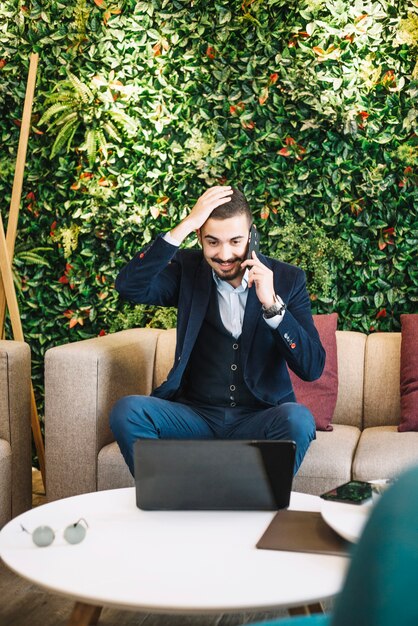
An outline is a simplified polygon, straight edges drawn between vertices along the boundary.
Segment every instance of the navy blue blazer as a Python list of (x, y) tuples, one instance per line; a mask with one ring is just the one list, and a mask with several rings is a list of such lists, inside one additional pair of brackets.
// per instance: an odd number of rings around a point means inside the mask
[[(259, 254), (260, 260), (273, 271), (275, 289), (287, 306), (283, 319), (277, 329), (271, 329), (263, 318), (261, 305), (256, 294), (255, 287), (250, 287), (244, 315), (241, 340), (242, 369), (246, 383), (256, 398), (270, 405), (275, 405), (295, 399), (286, 364), (303, 380), (312, 381), (320, 377), (325, 363), (325, 352), (313, 322), (304, 273), (301, 269)], [(212, 269), (204, 258), (201, 250), (180, 249), (172, 245), (159, 236), (152, 244), (140, 252), (122, 269), (117, 277), (115, 286), (122, 297), (134, 303), (178, 307), (177, 340), (174, 364), (165, 382), (152, 393), (156, 396), (167, 399), (173, 398), (180, 387), (183, 375), (207, 310), (213, 282)]]

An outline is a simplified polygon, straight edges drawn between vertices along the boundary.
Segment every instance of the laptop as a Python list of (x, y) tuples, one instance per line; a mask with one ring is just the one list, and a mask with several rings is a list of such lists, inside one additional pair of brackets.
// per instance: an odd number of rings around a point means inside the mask
[(288, 507), (292, 485), (296, 445), (292, 440), (189, 440), (139, 439), (134, 444), (134, 466), (136, 489), (136, 501), (138, 508), (146, 510), (278, 510)]

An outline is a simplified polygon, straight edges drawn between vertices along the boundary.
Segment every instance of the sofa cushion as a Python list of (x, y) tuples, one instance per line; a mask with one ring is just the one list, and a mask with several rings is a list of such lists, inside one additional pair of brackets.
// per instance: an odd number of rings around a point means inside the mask
[(401, 411), (400, 422), (398, 428), (399, 432), (412, 431), (418, 431), (418, 314), (405, 314), (401, 316), (401, 346), (400, 369), (400, 391)]
[(399, 433), (396, 425), (390, 425), (367, 428), (362, 432), (353, 465), (353, 479), (365, 481), (395, 477), (406, 468), (412, 465), (418, 464), (418, 433)]
[(337, 341), (338, 363), (338, 395), (337, 402), (332, 421), (332, 425), (341, 424), (355, 426), (362, 429), (363, 425), (364, 373), (365, 350), (367, 337), (366, 334), (354, 331), (345, 331), (337, 330), (336, 335)]
[(338, 371), (337, 352), (336, 333), (338, 317), (337, 312), (332, 314), (318, 315), (313, 316), (314, 322), (317, 329), (326, 353), (326, 360), (324, 369), (322, 375), (318, 380), (311, 382), (307, 382), (300, 379), (297, 375), (290, 371), (290, 375), (297, 401), (307, 406), (314, 416), (317, 430), (332, 431), (333, 429), (331, 422), (337, 402), (338, 390)]
[(132, 476), (116, 442), (114, 442), (103, 447), (98, 454), (97, 475), (97, 490), (104, 490), (131, 487), (135, 484)]
[(153, 388), (155, 388), (162, 384), (166, 379), (170, 370), (173, 366), (176, 346), (176, 329), (168, 329), (161, 332), (158, 338), (156, 349), (153, 382)]
[(293, 481), (293, 490), (318, 495), (330, 489), (351, 479), (352, 464), (356, 449), (361, 433), (360, 429), (354, 426), (334, 424), (333, 432), (317, 432), (316, 439), (310, 445), (302, 463)]
[(398, 425), (400, 416), (400, 356), (401, 333), (393, 332), (378, 332), (368, 335), (366, 343), (364, 373), (364, 401), (363, 430), (368, 427)]

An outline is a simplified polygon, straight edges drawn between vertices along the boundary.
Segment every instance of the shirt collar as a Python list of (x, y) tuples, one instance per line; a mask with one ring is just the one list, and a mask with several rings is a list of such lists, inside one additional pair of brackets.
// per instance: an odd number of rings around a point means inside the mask
[(245, 292), (248, 287), (248, 277), (249, 271), (247, 267), (244, 274), (240, 285), (235, 288), (226, 281), (219, 278), (212, 268), (212, 275), (218, 290), (221, 292), (234, 292), (241, 293)]

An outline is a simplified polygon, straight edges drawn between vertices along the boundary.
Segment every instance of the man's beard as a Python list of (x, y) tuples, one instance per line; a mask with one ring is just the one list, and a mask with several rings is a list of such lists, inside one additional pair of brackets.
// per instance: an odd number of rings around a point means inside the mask
[(232, 259), (228, 259), (225, 263), (232, 264), (230, 263), (238, 264), (237, 266), (228, 270), (222, 270), (222, 261), (219, 259), (213, 258), (212, 261), (215, 265), (214, 270), (216, 274), (221, 280), (230, 281), (240, 276), (242, 272), (241, 267), (241, 263), (245, 259), (238, 257)]

